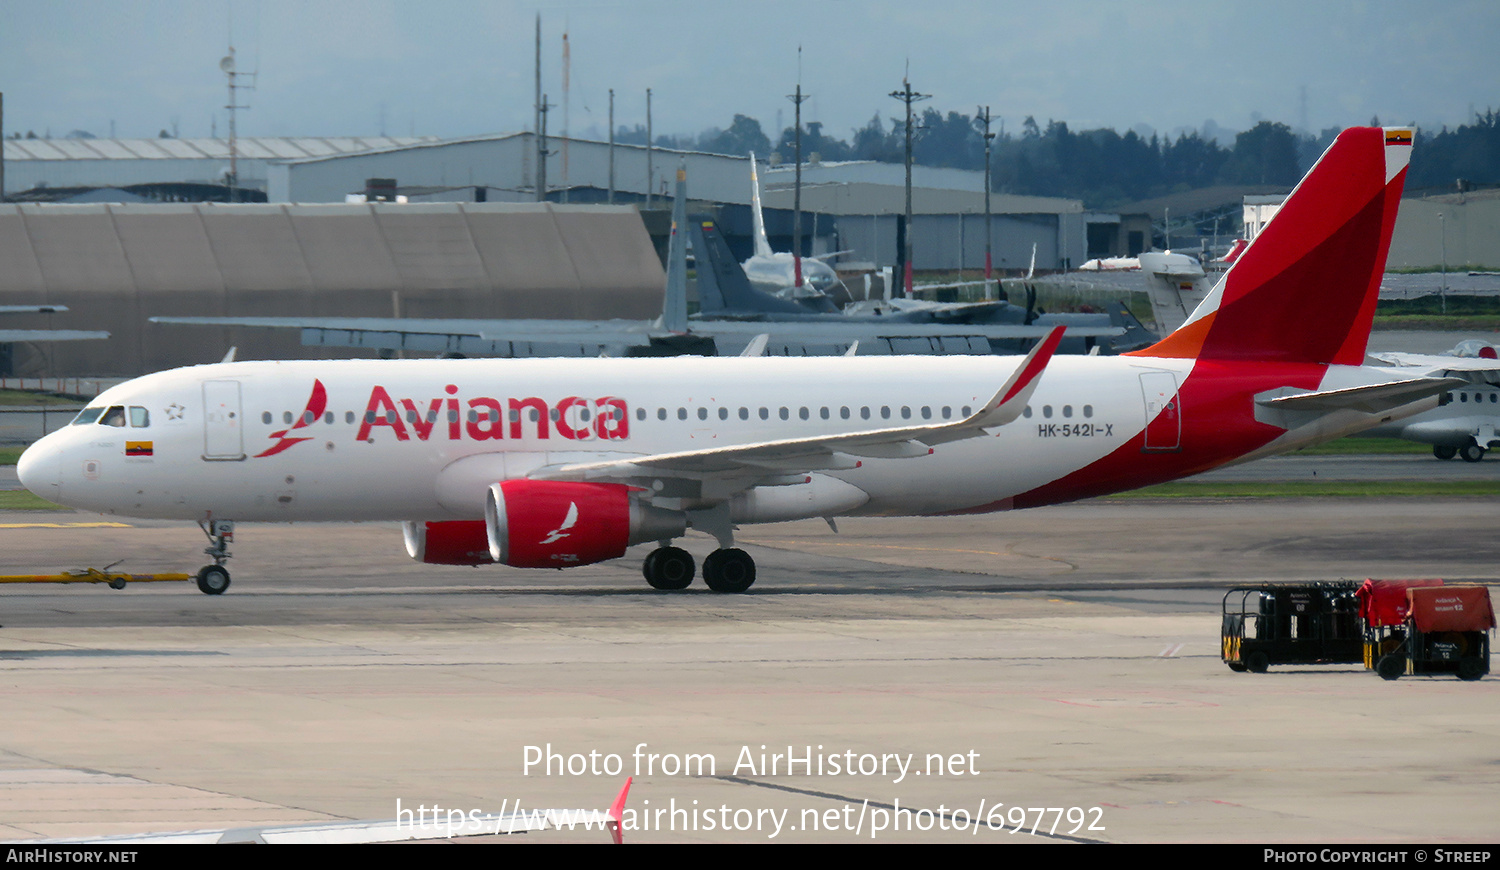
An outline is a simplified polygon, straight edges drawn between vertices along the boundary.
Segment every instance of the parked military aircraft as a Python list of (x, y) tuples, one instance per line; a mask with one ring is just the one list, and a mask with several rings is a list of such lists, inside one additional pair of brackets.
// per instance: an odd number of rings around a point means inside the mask
[[(921, 353), (990, 353), (990, 341), (1026, 342), (1028, 346), (1048, 334), (1046, 325), (841, 320), (837, 318), (789, 319), (768, 324), (710, 317), (689, 320), (687, 311), (685, 213), (686, 175), (679, 169), (662, 317), (654, 321), (509, 320), (415, 319), (314, 317), (151, 317), (155, 323), (300, 329), (304, 345), (375, 349), (385, 352), (427, 352), (450, 356), (517, 357), (559, 357), (713, 355), (739, 353), (762, 333), (777, 343), (771, 352), (794, 355), (842, 354), (857, 343), (860, 354)], [(1106, 326), (1069, 325), (1069, 339), (1120, 335), (1124, 329)]]
[[(845, 325), (855, 323), (890, 331), (893, 324), (940, 325), (956, 334), (949, 344), (958, 346), (949, 352), (986, 353), (1022, 352), (1030, 348), (1045, 331), (1056, 325), (1068, 326), (1068, 335), (1059, 353), (1117, 353), (1145, 347), (1157, 339), (1122, 305), (1106, 314), (1037, 314), (1032, 306), (1022, 307), (1003, 301), (968, 303), (937, 303), (920, 300), (895, 300), (871, 313), (838, 311), (825, 296), (782, 297), (757, 289), (737, 263), (711, 216), (695, 215), (687, 223), (696, 259), (701, 319), (762, 323), (768, 331), (780, 330), (785, 323)], [(1000, 326), (1023, 329), (1020, 335), (989, 338), (983, 345), (971, 345), (962, 331), (979, 326)], [(893, 352), (932, 352), (931, 343), (921, 339), (900, 341), (885, 338), (883, 348)], [(915, 351), (904, 349), (907, 344), (919, 345)]]

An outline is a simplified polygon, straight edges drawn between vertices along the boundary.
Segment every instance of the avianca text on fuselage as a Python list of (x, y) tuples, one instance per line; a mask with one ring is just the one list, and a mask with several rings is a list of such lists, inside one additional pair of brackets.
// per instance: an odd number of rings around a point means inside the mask
[(551, 404), (539, 397), (510, 397), (503, 399), (486, 396), (462, 399), (457, 385), (445, 385), (446, 396), (430, 398), (392, 397), (384, 385), (373, 386), (355, 439), (371, 441), (376, 430), (385, 427), (397, 441), (534, 439), (549, 440), (554, 431), (559, 438), (571, 440), (621, 440), (629, 438), (628, 404), (621, 398), (608, 396), (592, 399), (575, 396), (564, 397)]

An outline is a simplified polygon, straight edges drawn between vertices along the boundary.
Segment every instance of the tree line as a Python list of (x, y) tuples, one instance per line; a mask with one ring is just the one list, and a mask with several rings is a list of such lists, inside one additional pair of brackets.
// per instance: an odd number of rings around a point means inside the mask
[[(1051, 120), (1044, 127), (1029, 115), (1018, 132), (997, 132), (991, 146), (992, 187), (996, 192), (1077, 198), (1091, 208), (1102, 208), (1215, 185), (1260, 185), (1291, 188), (1340, 132), (1332, 127), (1315, 134), (1297, 132), (1280, 122), (1264, 121), (1237, 135), (1231, 148), (1192, 132), (1173, 137), (1104, 128), (1074, 132), (1066, 122)], [(1407, 182), (1408, 189), (1470, 189), (1500, 184), (1500, 113), (1488, 109), (1465, 125), (1432, 133), (1419, 130)], [(927, 108), (914, 124), (913, 162), (919, 165), (983, 171), (985, 147), (982, 123), (965, 113)], [(905, 132), (903, 119), (883, 120), (878, 114), (845, 141), (831, 135), (817, 121), (803, 125), (802, 154), (826, 161), (857, 160), (904, 162)], [(727, 129), (712, 128), (694, 136), (657, 136), (658, 147), (737, 155), (774, 155), (785, 163), (794, 159), (794, 128), (788, 126), (774, 144), (756, 119), (737, 113)], [(622, 143), (646, 144), (645, 128), (620, 126), (615, 138)]]

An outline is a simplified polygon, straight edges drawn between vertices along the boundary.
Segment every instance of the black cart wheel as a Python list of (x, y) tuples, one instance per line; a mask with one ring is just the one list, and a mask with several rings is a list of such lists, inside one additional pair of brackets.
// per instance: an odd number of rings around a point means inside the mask
[(1457, 670), (1458, 677), (1462, 680), (1473, 681), (1481, 678), (1485, 670), (1484, 663), (1480, 658), (1472, 657), (1464, 657), (1459, 660)]
[(1227, 662), (1226, 664), (1232, 671), (1241, 673), (1247, 670), (1246, 664), (1242, 662)]
[(1405, 657), (1392, 654), (1383, 656), (1377, 661), (1376, 670), (1381, 678), (1387, 680), (1395, 680), (1404, 674), (1406, 667)]
[(229, 588), (231, 581), (229, 573), (222, 566), (213, 565), (203, 567), (197, 574), (197, 586), (203, 594), (216, 595), (221, 594)]
[(1267, 671), (1269, 664), (1269, 659), (1265, 652), (1257, 650), (1250, 653), (1246, 658), (1246, 667), (1250, 672), (1259, 674)]

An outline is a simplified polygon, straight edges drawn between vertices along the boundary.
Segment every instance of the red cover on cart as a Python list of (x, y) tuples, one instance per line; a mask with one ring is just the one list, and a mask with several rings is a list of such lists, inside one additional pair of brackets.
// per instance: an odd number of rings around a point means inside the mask
[(1416, 629), (1423, 632), (1464, 631), (1485, 631), (1495, 628), (1496, 624), (1488, 588), (1477, 586), (1450, 586), (1439, 588), (1415, 588), (1408, 590), (1411, 617)]
[(1404, 625), (1409, 607), (1407, 590), (1412, 588), (1442, 586), (1442, 579), (1367, 579), (1357, 592), (1360, 618), (1372, 627)]

